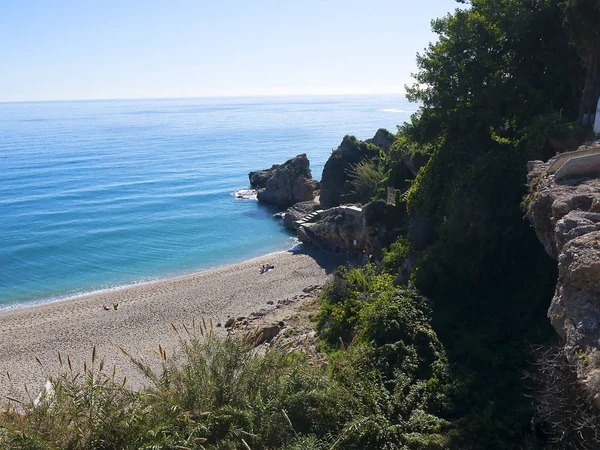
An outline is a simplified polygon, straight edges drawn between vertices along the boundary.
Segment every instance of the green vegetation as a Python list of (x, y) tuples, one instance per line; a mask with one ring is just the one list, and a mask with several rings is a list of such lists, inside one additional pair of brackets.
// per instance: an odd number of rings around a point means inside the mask
[[(550, 346), (556, 338), (545, 316), (556, 278), (556, 265), (543, 250), (521, 213), (527, 160), (547, 158), (564, 146), (573, 146), (590, 131), (579, 125), (598, 95), (598, 4), (589, 0), (554, 2), (522, 0), (472, 0), (467, 8), (432, 22), (439, 39), (418, 56), (414, 85), (407, 88), (409, 98), (423, 105), (410, 122), (401, 127), (389, 152), (347, 136), (342, 143), (369, 161), (356, 161), (350, 172), (337, 174), (346, 200), (381, 198), (387, 187), (397, 188), (396, 207), (408, 210), (408, 233), (384, 251), (379, 264), (337, 271), (322, 295), (317, 323), (322, 359), (272, 349), (259, 356), (244, 344), (233, 340), (193, 339), (183, 346), (185, 357), (177, 366), (163, 355), (163, 374), (156, 374), (142, 364), (137, 365), (152, 382), (149, 389), (134, 394), (94, 365), (78, 378), (69, 370), (52, 382), (57, 394), (36, 409), (31, 402), (13, 406), (1, 417), (0, 445), (7, 448), (40, 449), (128, 448), (285, 449), (535, 449), (554, 444), (557, 448), (593, 448), (597, 412), (575, 385), (574, 371), (560, 351), (547, 351), (542, 371), (527, 379), (522, 373), (532, 370), (532, 345)], [(580, 363), (589, 363), (590, 355), (580, 354)], [(525, 394), (535, 392), (533, 401)]]
[[(271, 349), (262, 355), (255, 354), (249, 345), (237, 340), (195, 336), (183, 343), (183, 356), (176, 364), (168, 359), (165, 350), (159, 349), (162, 364), (159, 374), (140, 361), (132, 360), (146, 376), (149, 387), (139, 392), (130, 391), (92, 355), (92, 365), (85, 367), (83, 375), (73, 370), (70, 361), (63, 374), (52, 380), (54, 394), (46, 396), (39, 405), (14, 400), (2, 417), (0, 429), (0, 447), (14, 449), (182, 449), (193, 448), (216, 449), (254, 448), (309, 449), (358, 449), (372, 448), (443, 449), (451, 437), (441, 434), (451, 427), (448, 422), (438, 418), (432, 412), (444, 407), (445, 398), (443, 390), (447, 377), (447, 366), (444, 354), (432, 331), (416, 309), (404, 313), (398, 306), (412, 304), (408, 299), (377, 303), (390, 309), (365, 312), (365, 323), (370, 325), (362, 334), (362, 339), (330, 358), (328, 366), (313, 364), (302, 355)], [(402, 319), (402, 325), (414, 324), (409, 332), (398, 326), (397, 319)]]
[(380, 184), (384, 178), (384, 175), (374, 162), (369, 160), (363, 160), (355, 165), (348, 171), (349, 181), (354, 187), (354, 193), (358, 202), (362, 203), (366, 203), (371, 200)]
[[(549, 158), (558, 150), (575, 148), (591, 131), (574, 123), (590, 110), (599, 93), (585, 91), (600, 84), (587, 81), (598, 75), (598, 65), (590, 62), (598, 48), (597, 30), (589, 24), (600, 12), (595, 1), (549, 2), (472, 0), (469, 7), (432, 22), (439, 39), (417, 57), (418, 69), (413, 86), (407, 88), (408, 98), (423, 104), (410, 123), (403, 125), (383, 164), (387, 185), (402, 189), (409, 216), (409, 234), (384, 255), (383, 268), (392, 271), (400, 270), (407, 259), (413, 269), (408, 282), (432, 302), (432, 326), (445, 348), (454, 378), (460, 381), (449, 417), (463, 436), (471, 436), (471, 441), (462, 448), (526, 448), (544, 443), (546, 417), (535, 418), (535, 409), (526, 395), (532, 387), (521, 375), (532, 366), (531, 345), (552, 343), (556, 336), (545, 317), (556, 279), (556, 264), (547, 256), (523, 217), (519, 206), (525, 194), (526, 161)], [(427, 158), (415, 179), (406, 183), (408, 163), (418, 156)], [(347, 316), (352, 320), (356, 301), (350, 300)], [(559, 445), (570, 445), (565, 436)], [(569, 430), (564, 436), (577, 434)]]

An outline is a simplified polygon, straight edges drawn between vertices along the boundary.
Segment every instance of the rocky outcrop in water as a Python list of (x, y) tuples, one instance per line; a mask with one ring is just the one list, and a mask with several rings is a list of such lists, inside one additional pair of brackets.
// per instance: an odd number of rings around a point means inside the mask
[(569, 360), (577, 365), (579, 377), (594, 398), (596, 405), (600, 407), (600, 177), (600, 172), (590, 171), (592, 164), (582, 164), (582, 158), (587, 158), (589, 162), (600, 161), (600, 143), (596, 143), (569, 154), (559, 155), (546, 163), (535, 161), (529, 164), (528, 180), (530, 192), (524, 203), (527, 209), (527, 215), (547, 253), (558, 261), (559, 275), (555, 293), (548, 311), (548, 316), (557, 332), (564, 340), (566, 353)]
[(249, 178), (251, 186), (257, 190), (257, 199), (262, 202), (274, 205), (286, 207), (293, 205), (299, 202), (313, 200), (315, 196), (315, 192), (319, 187), (319, 182), (313, 179), (309, 165), (309, 161), (305, 154), (301, 154), (281, 164), (277, 164), (268, 169), (249, 173)]

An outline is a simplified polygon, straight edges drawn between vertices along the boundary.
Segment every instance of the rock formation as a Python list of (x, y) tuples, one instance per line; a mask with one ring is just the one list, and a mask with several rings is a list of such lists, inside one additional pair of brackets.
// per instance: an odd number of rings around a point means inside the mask
[(384, 129), (379, 129), (373, 138), (361, 141), (352, 136), (345, 136), (338, 148), (334, 150), (325, 165), (321, 182), (320, 200), (322, 207), (329, 208), (342, 204), (367, 202), (371, 199), (361, 199), (352, 184), (349, 171), (359, 163), (365, 161), (378, 161), (381, 150), (385, 153), (394, 161), (391, 181), (398, 190), (407, 186), (406, 179), (414, 179), (420, 169), (427, 161), (427, 157), (424, 153), (414, 152), (389, 152), (395, 140), (395, 135)]
[(289, 208), (284, 212), (283, 219), (284, 225), (288, 228), (293, 230), (297, 230), (296, 222), (307, 216), (315, 211), (320, 208), (320, 203), (314, 200), (312, 201), (300, 202)]
[(376, 133), (374, 137), (365, 141), (365, 142), (373, 144), (380, 148), (386, 152), (388, 152), (395, 140), (395, 136), (386, 129), (380, 128)]
[(313, 180), (309, 166), (309, 161), (305, 154), (301, 154), (280, 165), (278, 164), (274, 165), (269, 169), (249, 173), (249, 178), (251, 186), (257, 190), (257, 197), (259, 201), (270, 204), (280, 206), (287, 207), (299, 202), (313, 200), (315, 196), (315, 192), (319, 187), (319, 183), (315, 180)]
[[(546, 163), (535, 161), (529, 164), (528, 180), (530, 192), (524, 203), (527, 208), (527, 215), (547, 253), (558, 261), (559, 275), (555, 294), (548, 311), (548, 315), (555, 329), (564, 340), (567, 357), (578, 366), (578, 375), (594, 398), (596, 404), (600, 407), (600, 386), (598, 382), (600, 371), (600, 178), (595, 177), (588, 167), (570, 163), (574, 159), (600, 157), (600, 141), (568, 155), (559, 155)], [(556, 178), (562, 169), (563, 177)]]
[[(364, 160), (373, 160), (378, 158), (380, 150), (375, 144), (361, 141), (352, 136), (345, 136), (337, 149), (333, 151), (324, 167), (321, 183), (320, 200), (321, 204), (326, 208), (337, 206), (343, 203), (354, 203), (358, 200), (352, 186), (348, 172), (352, 167)], [(383, 138), (377, 138), (378, 142), (382, 142)]]
[(295, 223), (300, 241), (313, 244), (320, 248), (327, 250), (353, 252), (371, 254), (379, 254), (382, 248), (395, 241), (400, 234), (405, 231), (406, 221), (406, 212), (404, 208), (391, 205), (381, 201), (377, 201), (368, 204), (364, 207), (352, 206), (339, 206), (324, 210), (317, 210)]

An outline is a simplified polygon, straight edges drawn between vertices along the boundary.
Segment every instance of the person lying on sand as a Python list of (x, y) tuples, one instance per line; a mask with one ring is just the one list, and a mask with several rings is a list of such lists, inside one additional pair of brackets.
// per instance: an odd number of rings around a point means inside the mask
[(106, 305), (103, 305), (103, 309), (106, 311), (110, 311), (110, 307)]
[(267, 264), (262, 266), (260, 270), (260, 274), (262, 274), (269, 271), (270, 270), (274, 269), (274, 265)]

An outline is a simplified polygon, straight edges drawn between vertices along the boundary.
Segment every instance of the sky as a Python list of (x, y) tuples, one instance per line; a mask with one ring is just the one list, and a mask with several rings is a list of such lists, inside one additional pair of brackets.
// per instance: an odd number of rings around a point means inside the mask
[(402, 92), (404, 84), (412, 84), (410, 74), (416, 71), (415, 55), (437, 38), (430, 30), (430, 19), (443, 16), (460, 5), (453, 0), (146, 0), (0, 0), (0, 102), (93, 99), (272, 95), (365, 94)]

